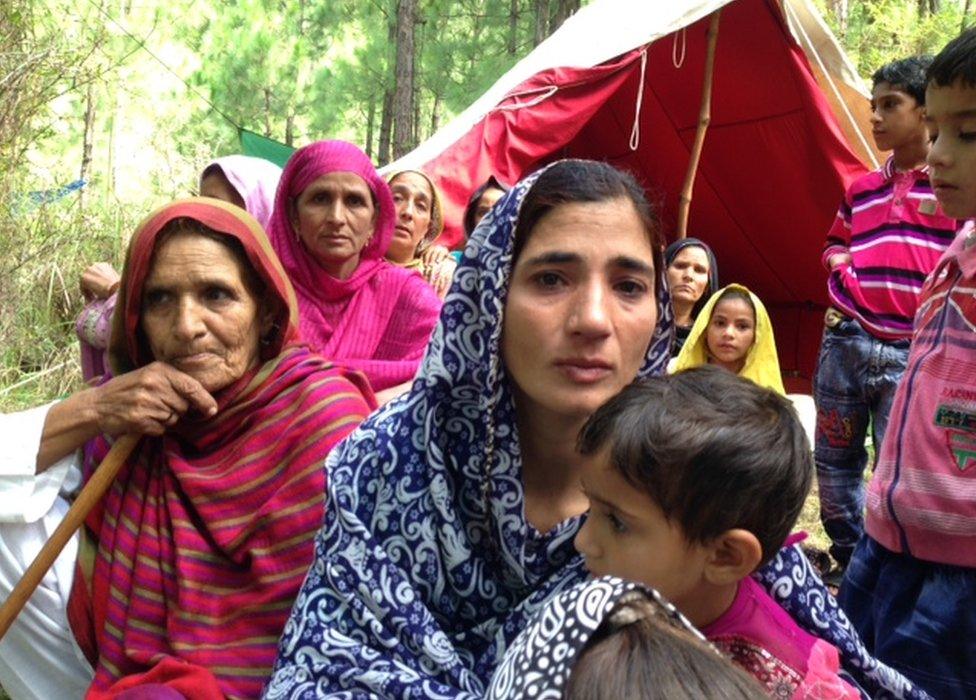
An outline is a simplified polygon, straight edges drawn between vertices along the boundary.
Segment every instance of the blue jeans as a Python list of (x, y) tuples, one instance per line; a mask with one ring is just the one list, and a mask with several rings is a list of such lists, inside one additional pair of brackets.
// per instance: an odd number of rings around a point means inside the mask
[(832, 543), (830, 553), (841, 566), (845, 566), (863, 532), (864, 488), (863, 476), (867, 461), (865, 442), (868, 426), (871, 425), (874, 450), (880, 450), (896, 388), (906, 367), (909, 344), (907, 340), (884, 342), (867, 333), (855, 319), (844, 318), (837, 326), (825, 328), (814, 380), (814, 398), (817, 410), (814, 453), (818, 482), (822, 523)]
[(896, 669), (938, 700), (962, 700), (976, 697), (976, 605), (976, 570), (929, 562), (888, 550), (866, 535), (858, 544), (849, 563), (838, 599), (864, 643), (875, 658)]

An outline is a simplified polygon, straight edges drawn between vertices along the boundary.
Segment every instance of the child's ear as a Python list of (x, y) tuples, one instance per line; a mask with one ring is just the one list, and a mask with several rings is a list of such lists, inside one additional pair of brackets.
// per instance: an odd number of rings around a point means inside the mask
[(762, 547), (754, 534), (745, 529), (733, 528), (721, 534), (708, 544), (710, 551), (706, 561), (704, 575), (707, 581), (714, 585), (726, 585), (740, 581), (753, 572), (762, 559)]

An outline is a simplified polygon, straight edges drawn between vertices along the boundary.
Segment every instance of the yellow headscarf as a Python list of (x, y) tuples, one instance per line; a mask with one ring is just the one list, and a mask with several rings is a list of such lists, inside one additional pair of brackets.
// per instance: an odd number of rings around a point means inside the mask
[(709, 360), (707, 345), (707, 330), (715, 306), (725, 290), (734, 290), (748, 294), (754, 307), (756, 318), (754, 342), (746, 357), (745, 363), (738, 375), (751, 380), (759, 385), (785, 395), (785, 391), (782, 381), (771, 321), (765, 307), (759, 298), (743, 285), (731, 284), (712, 295), (699, 313), (686, 341), (676, 359), (674, 367), (675, 372), (707, 364)]

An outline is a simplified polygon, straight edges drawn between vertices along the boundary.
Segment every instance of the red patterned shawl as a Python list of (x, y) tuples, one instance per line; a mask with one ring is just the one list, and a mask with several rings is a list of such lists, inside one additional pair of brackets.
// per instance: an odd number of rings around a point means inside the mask
[[(88, 698), (114, 697), (127, 688), (156, 682), (195, 698), (258, 696), (272, 668), (278, 639), (313, 554), (313, 538), (323, 519), (325, 474), (323, 464), (328, 451), (364, 418), (375, 401), (362, 375), (335, 367), (300, 345), (284, 344), (295, 339), (295, 299), (276, 259), (266, 254), (267, 239), (245, 212), (197, 200), (171, 205), (149, 219), (133, 237), (118, 307), (125, 310), (113, 336), (113, 359), (120, 365), (138, 366), (147, 361), (138, 334), (138, 301), (157, 233), (170, 219), (188, 215), (240, 240), (256, 270), (287, 310), (277, 336), (267, 347), (285, 347), (215, 396), (221, 410), (209, 421), (186, 418), (163, 438), (144, 438), (120, 472), (116, 482), (86, 524), (97, 542), (93, 572), (80, 565), (70, 608), (91, 595), (89, 636), (71, 619), (84, 648), (87, 638), (97, 645), (96, 673)], [(86, 467), (90, 470), (106, 453), (110, 442), (102, 437), (86, 447)]]

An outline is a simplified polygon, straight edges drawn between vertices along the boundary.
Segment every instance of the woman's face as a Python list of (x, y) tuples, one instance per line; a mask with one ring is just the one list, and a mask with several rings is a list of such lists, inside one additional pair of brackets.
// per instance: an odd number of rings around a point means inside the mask
[(245, 203), (242, 197), (219, 168), (215, 168), (201, 180), (200, 187), (200, 196), (213, 198), (221, 200), (237, 206), (242, 209), (245, 209)]
[(706, 342), (711, 361), (736, 373), (741, 370), (755, 339), (755, 314), (750, 304), (741, 298), (733, 297), (720, 300), (715, 306), (707, 329)]
[(363, 178), (351, 172), (333, 172), (322, 176), (310, 183), (295, 200), (291, 213), (292, 225), (303, 244), (318, 265), (330, 274), (340, 279), (349, 278), (358, 266), (360, 254), (374, 232), (377, 214), (369, 187)]
[(397, 219), (393, 238), (386, 255), (389, 259), (402, 264), (406, 263), (414, 258), (417, 247), (427, 234), (431, 223), (433, 203), (433, 196), (429, 182), (420, 173), (406, 172), (396, 176), (390, 183), (393, 199), (396, 209)]
[(505, 309), (502, 344), (503, 360), (514, 383), (519, 411), (564, 418), (583, 419), (634, 379), (643, 361), (657, 321), (654, 260), (649, 236), (629, 199), (623, 198), (594, 203), (569, 203), (556, 206), (534, 226), (515, 264)]
[(226, 246), (212, 239), (191, 233), (175, 233), (157, 246), (143, 290), (141, 308), (141, 327), (154, 359), (165, 362), (196, 379), (211, 393), (230, 385), (259, 362), (259, 338), (272, 324), (271, 314), (259, 314), (259, 302), (245, 284), (246, 272), (235, 254)]
[(705, 250), (698, 246), (689, 246), (680, 250), (667, 268), (667, 279), (673, 302), (682, 302), (692, 306), (702, 297), (708, 284), (710, 268), (709, 259)]
[(505, 193), (502, 189), (488, 188), (479, 199), (475, 209), (474, 218), (474, 224), (477, 225)]

